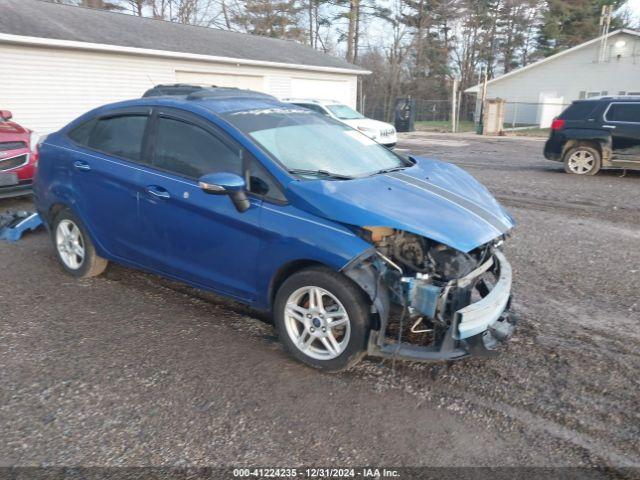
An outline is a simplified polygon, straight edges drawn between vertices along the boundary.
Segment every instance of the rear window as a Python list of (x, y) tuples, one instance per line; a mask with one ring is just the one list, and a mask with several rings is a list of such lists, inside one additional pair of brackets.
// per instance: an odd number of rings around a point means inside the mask
[(574, 102), (566, 109), (560, 114), (559, 118), (565, 120), (580, 120), (587, 119), (594, 110), (597, 102)]
[(147, 116), (141, 115), (128, 115), (124, 116), (105, 118), (98, 120), (89, 137), (88, 146), (93, 149), (127, 159), (135, 161), (141, 161), (141, 155), (143, 138), (147, 120)]
[(640, 123), (640, 103), (612, 103), (610, 106), (606, 114), (606, 121), (621, 122)]

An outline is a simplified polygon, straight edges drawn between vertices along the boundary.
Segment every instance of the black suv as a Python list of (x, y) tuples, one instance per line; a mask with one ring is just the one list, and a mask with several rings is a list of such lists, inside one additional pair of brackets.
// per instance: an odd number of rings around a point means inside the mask
[(628, 96), (626, 97), (601, 97), (584, 100), (575, 101), (552, 122), (550, 137), (545, 144), (544, 155), (548, 160), (563, 161), (566, 172), (582, 175), (594, 175), (601, 169), (640, 169), (640, 97)]

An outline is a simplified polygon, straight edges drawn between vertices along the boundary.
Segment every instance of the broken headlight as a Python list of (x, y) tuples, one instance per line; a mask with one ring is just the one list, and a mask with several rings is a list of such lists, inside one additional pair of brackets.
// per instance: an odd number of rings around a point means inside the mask
[(438, 281), (445, 282), (466, 276), (480, 264), (488, 258), (490, 246), (483, 246), (468, 253), (462, 252), (450, 247), (415, 234), (386, 227), (364, 227), (369, 241), (374, 244), (378, 252), (395, 262), (402, 267), (404, 275), (411, 276), (418, 274), (427, 275)]

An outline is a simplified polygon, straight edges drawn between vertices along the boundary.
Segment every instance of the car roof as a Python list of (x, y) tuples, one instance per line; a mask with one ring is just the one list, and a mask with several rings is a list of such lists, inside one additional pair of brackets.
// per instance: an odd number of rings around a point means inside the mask
[(321, 99), (297, 98), (285, 98), (281, 100), (286, 103), (306, 103), (322, 105), (326, 105), (343, 104), (343, 103), (335, 100)]
[[(116, 108), (125, 108), (138, 106), (161, 105), (190, 110), (189, 106), (204, 108), (216, 114), (222, 114), (227, 112), (271, 108), (280, 108), (291, 109), (295, 108), (290, 104), (281, 102), (277, 98), (267, 94), (255, 91), (228, 87), (202, 87), (188, 93), (181, 92), (180, 88), (185, 86), (181, 85), (179, 87), (171, 86), (157, 95), (147, 95), (142, 98), (124, 101), (103, 106), (99, 110), (110, 110)], [(158, 90), (164, 89), (168, 86), (162, 86)]]
[(611, 101), (622, 102), (640, 102), (640, 96), (626, 96), (628, 95), (622, 96), (612, 96), (606, 95), (608, 96), (601, 96), (588, 98), (577, 100), (577, 102), (607, 102)]

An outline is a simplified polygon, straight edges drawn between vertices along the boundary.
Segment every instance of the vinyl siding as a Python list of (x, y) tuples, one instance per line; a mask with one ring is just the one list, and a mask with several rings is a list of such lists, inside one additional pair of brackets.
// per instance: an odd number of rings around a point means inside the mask
[[(507, 101), (505, 109), (505, 122), (507, 126), (535, 125), (546, 128), (550, 126), (552, 118), (556, 116), (573, 101), (581, 98), (581, 93), (596, 92), (600, 95), (617, 95), (621, 92), (640, 92), (640, 37), (624, 33), (620, 33), (609, 38), (607, 52), (604, 62), (598, 62), (600, 42), (589, 45), (547, 62), (496, 80), (487, 85), (487, 98), (502, 98)], [(626, 44), (620, 49), (614, 45), (621, 40)], [(479, 108), (479, 104), (476, 110), (477, 115)]]
[[(622, 33), (609, 39), (609, 50), (606, 62), (598, 63), (599, 42), (507, 78), (499, 79), (488, 85), (487, 93), (490, 98), (501, 98), (511, 102), (540, 102), (541, 95), (563, 97), (565, 104), (578, 99), (581, 91), (606, 92), (614, 96), (623, 91), (640, 91), (640, 37)], [(625, 41), (625, 46), (621, 49), (615, 49), (615, 42)]]
[[(219, 83), (251, 84), (262, 91), (281, 97), (291, 96), (291, 79), (302, 77), (340, 86), (341, 90), (335, 95), (354, 108), (356, 104), (357, 76), (353, 74), (344, 74), (320, 72), (301, 72), (297, 70), (282, 68), (273, 68), (145, 56), (140, 55), (28, 46), (0, 43), (0, 65), (4, 65), (0, 72), (0, 108), (11, 110), (17, 122), (39, 133), (45, 133), (57, 130), (81, 114), (100, 105), (141, 96), (143, 92), (155, 84), (166, 83), (175, 83), (189, 72), (193, 78), (214, 79)], [(225, 80), (234, 75), (240, 76), (237, 80)], [(308, 91), (305, 96), (314, 97), (314, 91)]]

